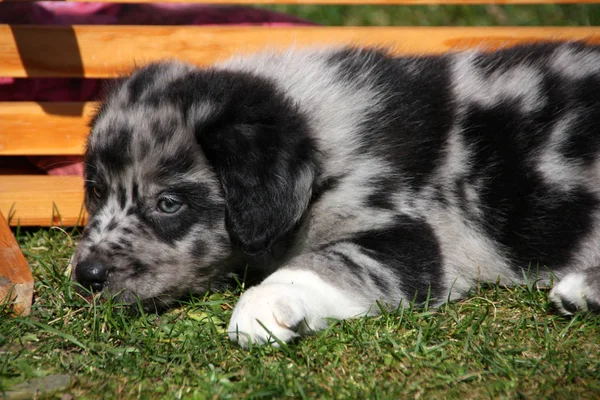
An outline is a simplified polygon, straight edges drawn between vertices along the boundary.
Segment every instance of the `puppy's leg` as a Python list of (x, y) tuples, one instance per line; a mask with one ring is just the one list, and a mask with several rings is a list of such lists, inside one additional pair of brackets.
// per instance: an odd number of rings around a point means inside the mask
[[(310, 269), (284, 268), (275, 272), (259, 285), (249, 289), (243, 294), (235, 308), (229, 326), (229, 338), (247, 349), (250, 343), (278, 345), (277, 341), (286, 342), (307, 332), (323, 329), (327, 326), (327, 318), (344, 319), (367, 314), (373, 310), (375, 303), (357, 293), (338, 286), (329, 281)], [(312, 255), (314, 263), (319, 255)]]
[(445, 291), (439, 249), (431, 231), (423, 222), (407, 220), (399, 226), (380, 232), (367, 232), (346, 241), (338, 242), (314, 252), (301, 254), (293, 258), (259, 285), (246, 291), (241, 297), (234, 311), (229, 328), (230, 338), (245, 347), (251, 342), (260, 344), (286, 342), (306, 332), (326, 328), (329, 319), (344, 319), (366, 315), (377, 314), (379, 310), (378, 302), (391, 307), (408, 304), (413, 300), (420, 304), (437, 297), (434, 305), (440, 304)]
[(570, 273), (561, 279), (559, 283), (555, 285), (550, 294), (550, 298), (557, 308), (564, 314), (570, 315), (582, 311), (591, 311), (596, 313), (600, 313), (600, 267)]

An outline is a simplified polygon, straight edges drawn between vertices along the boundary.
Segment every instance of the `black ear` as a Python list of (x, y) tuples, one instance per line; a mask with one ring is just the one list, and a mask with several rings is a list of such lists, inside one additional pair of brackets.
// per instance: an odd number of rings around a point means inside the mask
[[(213, 78), (220, 86), (213, 91), (220, 93), (212, 98), (209, 90), (208, 104), (212, 104), (214, 113), (203, 121), (195, 121), (196, 138), (208, 160), (215, 169), (221, 181), (226, 201), (226, 225), (232, 240), (248, 254), (259, 254), (268, 251), (274, 242), (294, 228), (307, 208), (311, 196), (316, 167), (314, 146), (305, 121), (294, 105), (269, 82), (248, 75), (226, 73)], [(193, 106), (203, 106), (201, 102)]]

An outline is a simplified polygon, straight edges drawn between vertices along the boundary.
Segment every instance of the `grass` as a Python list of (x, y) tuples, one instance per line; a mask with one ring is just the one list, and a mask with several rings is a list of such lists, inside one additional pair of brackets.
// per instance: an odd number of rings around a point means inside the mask
[(325, 25), (350, 26), (440, 26), (515, 26), (533, 26), (542, 25), (565, 26), (589, 26), (600, 25), (600, 4), (582, 4), (560, 5), (553, 4), (541, 5), (494, 5), (441, 6), (437, 5), (423, 6), (330, 6), (326, 7), (315, 5), (285, 5), (263, 6), (265, 8), (290, 14)]
[(450, 304), (437, 311), (415, 310), (335, 323), (327, 330), (280, 349), (257, 347), (244, 351), (228, 341), (225, 329), (238, 293), (214, 294), (192, 300), (163, 315), (145, 314), (135, 318), (109, 304), (85, 300), (74, 292), (65, 271), (78, 234), (55, 229), (19, 232), (19, 241), (34, 272), (36, 296), (34, 310), (30, 317), (7, 318), (6, 311), (0, 318), (0, 389), (5, 391), (19, 383), (49, 375), (67, 374), (73, 377), (72, 384), (50, 397), (68, 394), (75, 398), (163, 398), (170, 399), (241, 398), (450, 398), (596, 398), (600, 397), (600, 347), (597, 342), (600, 319), (584, 315), (568, 318), (552, 315), (545, 290), (529, 286), (507, 289), (496, 287), (482, 289), (463, 302)]
[[(72, 380), (46, 398), (142, 398), (344, 398), (600, 398), (600, 346), (598, 342), (600, 318), (584, 315), (567, 318), (554, 315), (549, 307), (547, 291), (528, 286), (506, 289), (494, 287), (479, 290), (464, 301), (447, 305), (436, 311), (415, 310), (335, 323), (327, 330), (280, 349), (257, 346), (246, 352), (228, 341), (225, 330), (239, 292), (207, 295), (190, 301), (163, 315), (143, 314), (136, 319), (109, 304), (85, 300), (75, 293), (64, 271), (78, 237), (77, 230), (40, 229), (15, 231), (34, 273), (36, 298), (32, 314), (28, 317), (9, 317), (7, 307), (0, 306), (0, 399), (16, 387), (26, 381), (42, 382), (44, 378), (66, 373)], [(436, 7), (358, 7), (274, 6), (268, 7), (331, 25), (600, 25), (600, 5), (560, 6), (552, 5), (538, 7), (516, 6)]]

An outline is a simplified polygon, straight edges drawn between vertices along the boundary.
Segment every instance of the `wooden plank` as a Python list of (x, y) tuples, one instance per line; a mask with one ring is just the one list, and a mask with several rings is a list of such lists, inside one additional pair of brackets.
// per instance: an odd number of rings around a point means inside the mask
[(72, 226), (85, 223), (86, 215), (81, 216), (83, 201), (83, 181), (81, 177), (71, 176), (21, 175), (0, 175), (0, 210), (7, 218), (10, 226), (46, 226), (55, 225)]
[(97, 103), (84, 103), (80, 102), (58, 103), (44, 102), (40, 103), (30, 102), (0, 102), (0, 151), (0, 155), (81, 155), (84, 151), (86, 138), (89, 130), (87, 123)]
[[(127, 3), (151, 3), (158, 2), (163, 3), (167, 2), (188, 3), (217, 4), (316, 4), (325, 5), (329, 4), (344, 5), (435, 5), (439, 4), (444, 5), (457, 5), (464, 4), (468, 5), (481, 4), (576, 4), (595, 3), (599, 0), (555, 0), (551, 1), (547, 0), (208, 0), (204, 1), (194, 0), (128, 0)], [(114, 2), (114, 0), (65, 0), (69, 2)], [(35, 0), (2, 0), (8, 2), (37, 1)]]
[(60, 76), (113, 77), (116, 71), (127, 72), (135, 63), (142, 64), (156, 59), (175, 58), (202, 65), (209, 64), (228, 57), (237, 52), (247, 53), (268, 48), (278, 49), (292, 45), (300, 46), (341, 44), (382, 45), (394, 46), (396, 53), (433, 53), (477, 47), (495, 48), (518, 43), (552, 39), (574, 40), (583, 39), (592, 43), (600, 43), (600, 27), (227, 27), (131, 26), (14, 26), (0, 25), (0, 76), (23, 77), (28, 76), (37, 77)]
[(28, 315), (31, 310), (34, 283), (32, 275), (28, 265), (2, 213), (0, 213), (0, 303), (4, 304), (10, 303), (14, 312), (21, 315)]

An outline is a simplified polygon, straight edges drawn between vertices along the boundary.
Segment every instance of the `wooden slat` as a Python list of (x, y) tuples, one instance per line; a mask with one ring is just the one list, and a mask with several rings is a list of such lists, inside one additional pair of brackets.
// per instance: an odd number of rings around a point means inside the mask
[(2, 213), (0, 213), (0, 303), (10, 303), (15, 313), (27, 316), (30, 312), (32, 303), (34, 283), (31, 271)]
[(520, 42), (529, 42), (544, 39), (585, 39), (594, 43), (600, 43), (600, 28), (596, 27), (239, 27), (87, 26), (62, 27), (52, 26), (12, 26), (0, 25), (0, 76), (24, 77), (29, 76), (71, 76), (102, 77), (114, 76), (116, 71), (128, 71), (134, 62), (140, 64), (160, 58), (177, 58), (199, 64), (208, 64), (228, 57), (237, 52), (250, 52), (267, 48), (280, 48), (295, 44), (299, 46), (344, 43), (368, 45), (395, 45), (397, 53), (438, 53), (449, 50), (463, 49), (479, 46), (495, 48)]
[(83, 221), (80, 217), (83, 201), (83, 183), (81, 177), (65, 176), (52, 176), (38, 175), (30, 176), (8, 175), (0, 175), (0, 212), (6, 216), (11, 226), (37, 226), (60, 225), (71, 226), (85, 221), (85, 215)]
[[(555, 4), (597, 3), (597, 0), (555, 0), (551, 1), (547, 0), (127, 0), (127, 3), (151, 3), (158, 2), (162, 3), (166, 2), (189, 3), (216, 4), (319, 4), (324, 5), (328, 4), (367, 5), (423, 5), (440, 4), (444, 5), (469, 4), (546, 4), (550, 3)], [(69, 2), (116, 2), (113, 0), (65, 0)], [(37, 1), (35, 0), (2, 0), (8, 2)]]
[(0, 155), (83, 155), (85, 140), (89, 130), (86, 124), (96, 104), (76, 102), (70, 103), (61, 103), (9, 102), (0, 102)]

